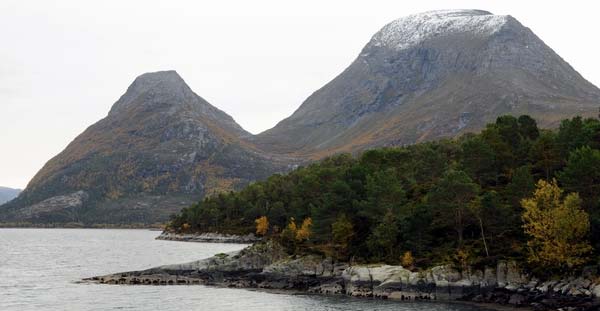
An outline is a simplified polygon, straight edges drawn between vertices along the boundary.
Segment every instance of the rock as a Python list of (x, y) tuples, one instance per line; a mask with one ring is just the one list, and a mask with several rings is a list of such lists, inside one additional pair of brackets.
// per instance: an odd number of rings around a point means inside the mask
[(432, 268), (431, 271), (434, 283), (438, 286), (447, 286), (451, 283), (458, 282), (461, 278), (460, 273), (451, 267), (447, 265), (443, 266), (440, 266)]
[(372, 278), (369, 266), (351, 266), (343, 272), (342, 277), (344, 281), (345, 285), (345, 294), (352, 296), (367, 297), (371, 297), (373, 293), (373, 287)]
[(485, 267), (484, 272), (483, 278), (481, 282), (481, 286), (484, 287), (489, 287), (496, 286), (497, 284), (496, 270), (493, 270), (495, 269), (489, 267)]
[(524, 288), (530, 290), (535, 289), (538, 284), (538, 281), (536, 280), (532, 280), (529, 282), (525, 285), (524, 284)]
[(587, 266), (583, 268), (582, 273), (582, 277), (585, 278), (590, 279), (595, 276), (598, 275), (598, 267), (596, 266)]
[(565, 285), (566, 283), (563, 281), (558, 281), (560, 282), (555, 283), (552, 289), (553, 289), (554, 292), (560, 292)]
[(541, 311), (546, 310), (546, 306), (545, 306), (541, 303), (534, 303), (530, 304), (530, 305), (534, 311)]
[(526, 301), (526, 297), (524, 295), (518, 294), (514, 294), (512, 296), (511, 294), (509, 301), (507, 302), (511, 305), (516, 306), (521, 306)]
[(600, 298), (600, 284), (596, 284), (595, 286), (591, 287), (591, 292), (593, 297), (598, 298)]
[(507, 285), (507, 280), (506, 276), (507, 272), (507, 263), (504, 261), (499, 261), (497, 265), (497, 274), (496, 272), (497, 278), (497, 284), (499, 287), (503, 287)]
[(308, 292), (312, 293), (327, 294), (325, 295), (332, 294), (342, 294), (344, 293), (344, 289), (343, 285), (339, 282), (330, 282), (332, 283), (328, 283), (320, 284), (317, 286), (312, 287), (308, 289)]
[[(349, 268), (349, 265), (346, 263), (334, 263), (333, 265), (332, 276), (341, 276), (344, 272), (345, 270)], [(324, 273), (324, 277), (328, 275)]]
[(548, 286), (547, 282), (545, 282), (543, 283), (538, 285), (535, 289), (537, 291), (545, 293), (548, 291)]
[(568, 284), (565, 284), (559, 289), (562, 294), (565, 294), (569, 292), (571, 288), (571, 285), (567, 283)]
[(80, 190), (75, 192), (63, 195), (54, 196), (32, 205), (27, 206), (19, 210), (19, 217), (26, 218), (44, 217), (47, 215), (55, 213), (59, 213), (63, 215), (70, 215), (64, 217), (71, 217), (70, 221), (76, 222), (78, 219), (78, 211), (89, 198), (89, 195), (86, 191)]
[[(382, 265), (382, 266), (371, 267), (369, 270), (371, 275), (372, 282), (376, 284), (381, 284), (387, 282), (402, 282), (407, 284), (410, 282), (412, 273), (411, 271), (406, 269), (401, 266)], [(414, 282), (416, 278), (412, 277)]]
[(322, 275), (322, 258), (316, 256), (312, 256), (304, 256), (297, 258), (290, 258), (281, 260), (274, 263), (264, 268), (262, 273), (269, 274), (278, 274), (285, 275), (290, 277), (305, 276), (313, 276)]
[[(535, 310), (553, 310), (570, 307), (588, 311), (597, 306), (591, 296), (597, 297), (600, 292), (600, 285), (589, 285), (590, 290), (583, 289), (588, 283), (588, 279), (580, 278), (572, 278), (559, 281), (541, 281), (522, 274), (516, 263), (502, 263), (496, 267), (496, 272), (512, 283), (503, 286), (493, 277), (494, 269), (486, 268), (482, 270), (469, 269), (461, 273), (447, 265), (434, 267), (428, 271), (413, 272), (400, 266), (386, 265), (351, 265), (313, 254), (301, 256), (289, 256), (281, 245), (270, 240), (257, 243), (240, 251), (226, 254), (219, 254), (209, 258), (184, 264), (163, 266), (141, 271), (135, 271), (90, 278), (87, 281), (109, 284), (136, 284), (179, 285), (198, 284), (224, 286), (228, 287), (291, 290), (322, 294), (341, 294), (357, 297), (369, 297), (383, 299), (412, 300), (462, 300), (510, 305), (516, 307), (530, 307)], [(550, 288), (557, 288), (557, 292), (552, 292)]]
[(526, 284), (528, 281), (528, 277), (522, 274), (520, 269), (515, 261), (509, 261), (506, 266), (506, 283), (508, 284), (512, 284), (517, 287), (521, 285)]
[(163, 231), (156, 239), (159, 240), (180, 241), (189, 242), (216, 243), (232, 243), (249, 244), (262, 240), (251, 233), (246, 235), (235, 235), (215, 233), (184, 234), (181, 234)]
[(579, 277), (574, 280), (571, 283), (573, 286), (579, 289), (583, 289), (587, 288), (591, 285), (592, 281), (588, 279), (583, 277)]

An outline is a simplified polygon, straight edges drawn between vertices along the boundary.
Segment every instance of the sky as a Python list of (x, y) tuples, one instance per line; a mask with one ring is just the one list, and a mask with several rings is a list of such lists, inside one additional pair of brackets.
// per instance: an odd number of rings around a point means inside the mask
[(349, 0), (304, 0), (298, 1), (270, 0), (169, 1), (133, 0), (58, 1), (1, 0), (0, 7), (0, 186), (23, 188), (39, 169), (87, 127), (106, 116), (111, 106), (138, 75), (147, 72), (172, 69), (177, 71), (196, 93), (232, 116), (243, 127), (254, 134), (264, 131), (292, 113), (309, 95), (331, 80), (349, 65), (375, 32), (392, 20), (418, 12), (441, 9), (484, 9), (496, 14), (510, 14), (526, 25), (593, 84), (600, 85), (600, 42), (597, 38), (600, 21), (596, 1), (502, 1), (422, 0), (417, 1)]

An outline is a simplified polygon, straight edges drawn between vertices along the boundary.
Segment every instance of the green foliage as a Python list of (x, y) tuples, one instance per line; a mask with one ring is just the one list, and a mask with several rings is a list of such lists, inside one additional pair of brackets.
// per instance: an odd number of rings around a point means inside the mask
[(397, 239), (399, 232), (395, 217), (391, 210), (386, 213), (381, 222), (374, 227), (366, 242), (369, 250), (376, 261), (384, 260), (392, 258), (396, 255), (396, 251), (395, 247), (397, 243)]
[(509, 184), (507, 185), (506, 190), (511, 204), (518, 206), (520, 201), (531, 194), (535, 188), (535, 181), (533, 176), (531, 173), (531, 165), (525, 165), (515, 169), (511, 180)]
[(457, 240), (457, 246), (462, 248), (464, 240), (464, 232), (470, 218), (468, 204), (476, 198), (480, 190), (477, 184), (476, 185), (465, 172), (449, 169), (435, 186), (430, 193), (428, 197), (428, 203), (439, 213), (436, 219), (436, 224), (443, 227), (451, 227), (456, 232)]
[[(424, 143), (403, 147), (368, 150), (356, 157), (346, 154), (337, 155), (295, 170), (285, 175), (276, 175), (250, 185), (240, 191), (211, 196), (175, 215), (169, 227), (177, 229), (186, 222), (190, 227), (188, 231), (238, 233), (256, 232), (256, 219), (265, 215), (274, 237), (281, 239), (291, 252), (300, 252), (312, 248), (330, 253), (338, 258), (367, 262), (401, 263), (404, 252), (410, 252), (416, 267), (424, 267), (444, 261), (458, 264), (482, 262), (502, 258), (525, 258), (528, 254), (523, 226), (521, 200), (532, 196), (536, 180), (557, 178), (569, 192), (578, 192), (590, 216), (592, 235), (600, 236), (599, 176), (600, 172), (600, 121), (592, 119), (582, 120), (577, 118), (563, 121), (557, 131), (538, 130), (535, 120), (527, 116), (503, 116), (478, 134), (469, 134), (458, 139)], [(303, 226), (290, 219), (311, 219), (310, 225)], [(600, 238), (591, 241), (600, 248)]]
[(595, 150), (587, 146), (583, 146), (576, 149), (570, 153), (567, 163), (563, 171), (558, 174), (559, 179), (567, 191), (578, 193), (591, 201), (588, 205), (596, 205), (600, 194), (600, 150)]
[(537, 140), (533, 144), (529, 153), (529, 158), (534, 159), (533, 164), (534, 168), (538, 171), (541, 178), (549, 179), (554, 173), (557, 170), (561, 167), (564, 160), (563, 156), (561, 156), (561, 151), (559, 142), (557, 140), (557, 134), (549, 131), (544, 131)]
[(341, 214), (332, 225), (332, 240), (339, 254), (339, 257), (343, 257), (347, 256), (348, 247), (354, 236), (354, 227), (350, 219), (345, 214)]

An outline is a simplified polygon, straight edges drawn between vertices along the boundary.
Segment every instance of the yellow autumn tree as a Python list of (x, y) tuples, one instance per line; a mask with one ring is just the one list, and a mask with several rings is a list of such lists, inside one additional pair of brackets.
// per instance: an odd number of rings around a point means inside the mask
[(296, 224), (295, 219), (294, 217), (291, 217), (287, 227), (285, 228), (288, 229), (295, 234), (293, 235), (295, 235), (298, 229)]
[(414, 259), (411, 252), (410, 251), (406, 251), (401, 258), (401, 266), (407, 269), (412, 269), (414, 266)]
[(539, 180), (533, 197), (521, 200), (521, 204), (524, 209), (522, 217), (524, 224), (524, 231), (530, 238), (527, 244), (530, 252), (528, 260), (532, 263), (551, 269), (568, 269), (585, 263), (592, 249), (587, 238), (590, 227), (589, 215), (581, 207), (581, 201), (577, 193), (568, 194), (562, 202), (562, 191), (555, 180), (548, 182)]
[(296, 238), (296, 233), (298, 232), (298, 228), (296, 225), (296, 221), (293, 216), (290, 220), (290, 221), (286, 227), (281, 231), (281, 241), (289, 248), (295, 248)]
[(266, 216), (262, 216), (255, 220), (256, 226), (256, 234), (259, 235), (263, 236), (267, 234), (269, 227), (269, 222), (267, 217)]
[(307, 240), (311, 237), (310, 236), (312, 233), (311, 229), (312, 225), (312, 218), (308, 217), (303, 220), (301, 227), (297, 230), (296, 235), (296, 237), (295, 237), (298, 242), (302, 242)]
[(181, 227), (181, 229), (183, 232), (187, 232), (190, 228), (191, 227), (188, 223), (184, 223)]

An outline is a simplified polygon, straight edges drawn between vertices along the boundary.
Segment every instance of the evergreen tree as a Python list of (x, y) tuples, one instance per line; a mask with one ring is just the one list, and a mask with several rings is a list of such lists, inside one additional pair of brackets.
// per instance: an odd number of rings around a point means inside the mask
[(373, 230), (367, 240), (368, 247), (371, 253), (376, 260), (383, 260), (394, 257), (396, 244), (399, 231), (394, 214), (390, 211), (388, 211), (383, 218), (383, 219)]
[(571, 152), (566, 165), (562, 172), (558, 172), (559, 180), (563, 185), (565, 189), (570, 192), (576, 192), (587, 199), (586, 206), (590, 207), (597, 205), (600, 194), (600, 150), (594, 150), (587, 146), (583, 146)]
[(459, 248), (463, 246), (464, 238), (463, 234), (469, 219), (469, 213), (468, 204), (479, 194), (479, 188), (465, 172), (451, 169), (447, 171), (438, 183), (433, 188), (429, 196), (429, 201), (433, 208), (438, 210), (440, 214), (438, 222), (444, 223), (447, 219), (452, 222), (451, 227), (453, 227), (457, 236), (457, 245)]

